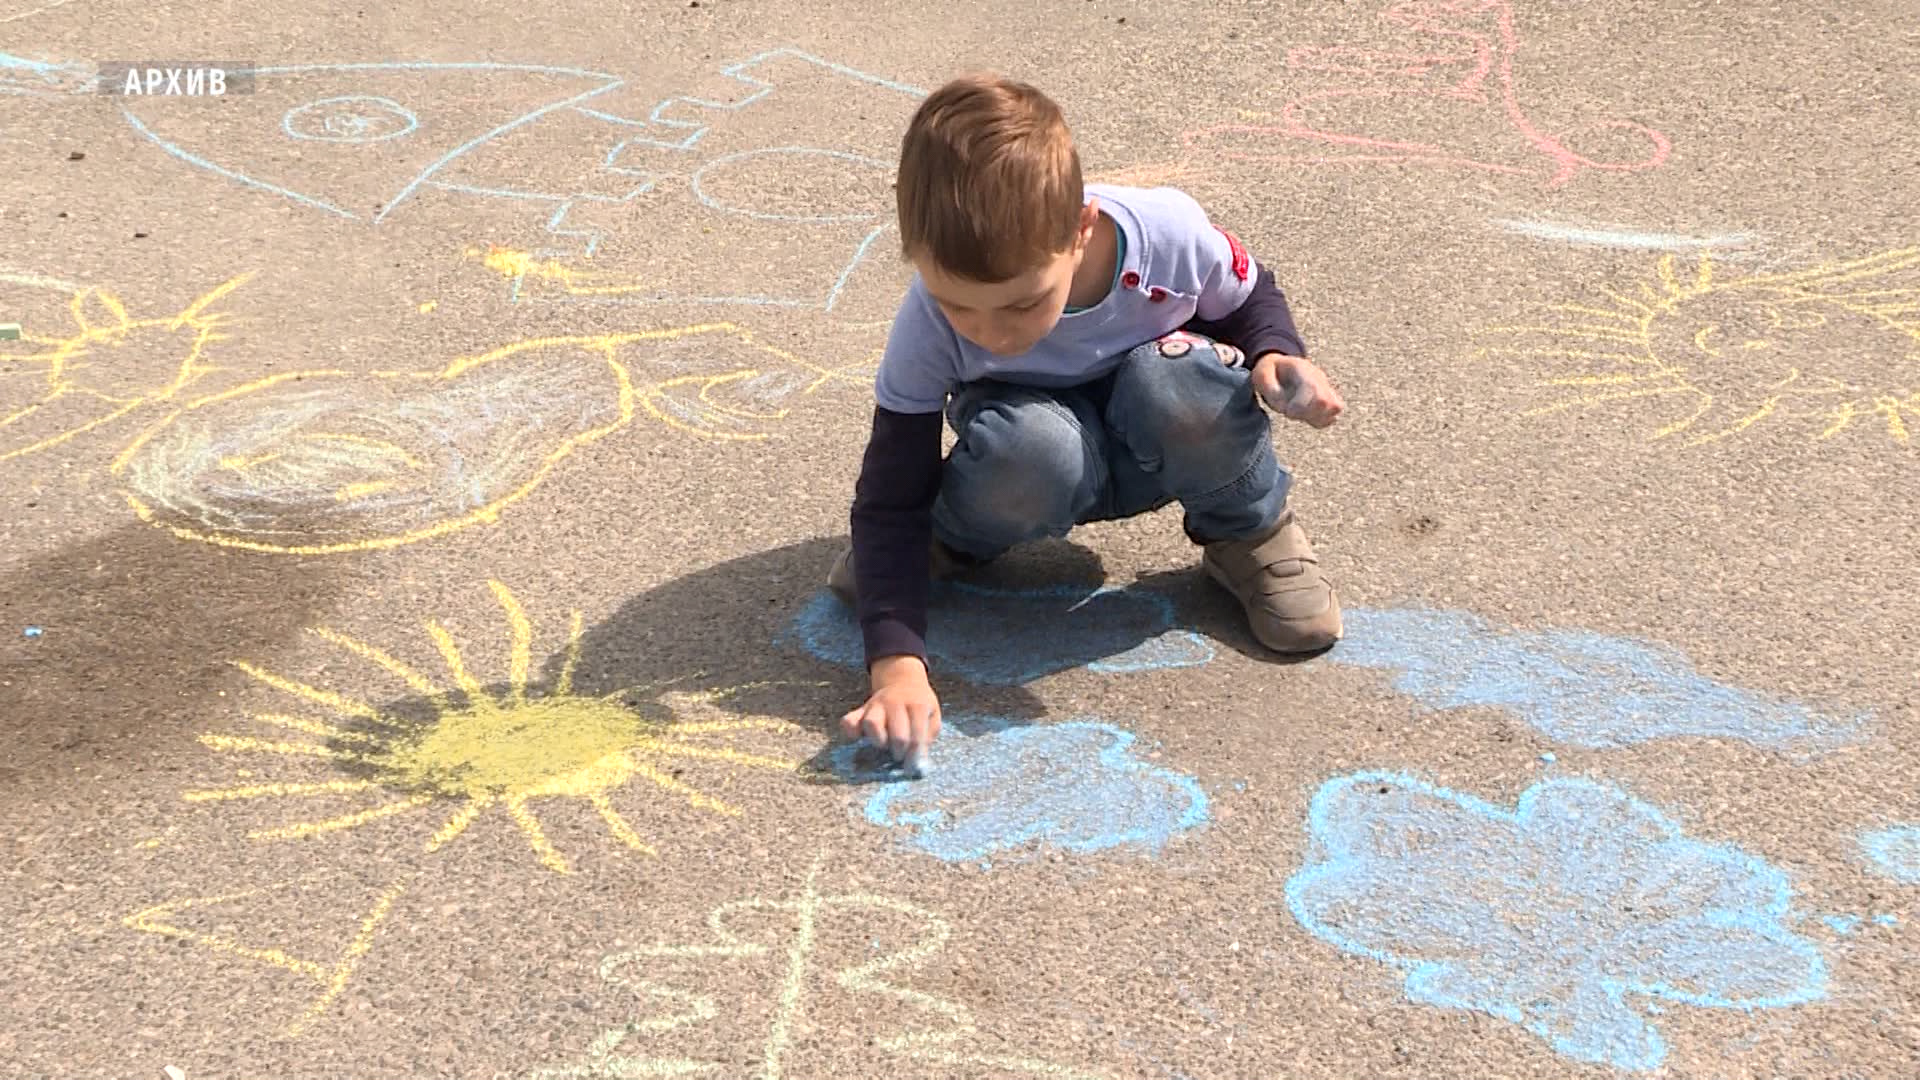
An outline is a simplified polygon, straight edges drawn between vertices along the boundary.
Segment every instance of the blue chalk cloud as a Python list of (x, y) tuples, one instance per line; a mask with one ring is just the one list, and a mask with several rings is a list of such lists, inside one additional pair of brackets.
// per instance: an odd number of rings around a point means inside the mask
[[(971, 683), (986, 685), (1018, 685), (1080, 666), (1104, 675), (1203, 665), (1216, 657), (1213, 648), (1197, 634), (1174, 627), (1174, 607), (1168, 597), (1142, 589), (1057, 587), (1013, 591), (945, 581), (935, 586), (930, 596), (927, 647), (936, 670), (952, 671)], [(859, 668), (865, 666), (862, 637), (853, 611), (825, 590), (813, 598), (794, 619), (790, 634), (802, 647), (823, 661)]]
[(1497, 630), (1470, 612), (1415, 609), (1352, 610), (1345, 614), (1346, 638), (1327, 658), (1331, 662), (1399, 672), (1394, 687), (1433, 708), (1492, 707), (1510, 710), (1550, 739), (1585, 748), (1617, 748), (1663, 738), (1722, 737), (1795, 753), (1824, 751), (1858, 739), (1868, 719), (1867, 715), (1831, 716), (1790, 701), (1720, 684), (1696, 672), (1686, 658), (1674, 650), (1643, 641), (1579, 630)]
[(1869, 860), (1880, 873), (1903, 884), (1920, 885), (1920, 826), (1904, 825), (1868, 832), (1860, 838), (1860, 845)]
[(1404, 989), (1415, 1003), (1482, 1012), (1522, 1026), (1570, 1059), (1630, 1070), (1652, 1070), (1665, 1060), (1668, 1047), (1648, 1017), (1661, 1013), (1660, 1002), (1745, 1010), (1779, 1008), (1823, 999), (1827, 968), (1815, 945), (1786, 928), (1792, 894), (1784, 873), (1742, 850), (1695, 841), (1657, 810), (1613, 788), (1585, 780), (1556, 778), (1527, 789), (1513, 811), (1396, 774), (1359, 773), (1327, 781), (1310, 803), (1310, 860), (1285, 886), (1290, 910), (1302, 926), (1339, 949), (1404, 969)]
[(1132, 734), (1106, 723), (1084, 720), (1020, 727), (992, 717), (948, 717), (934, 746), (929, 776), (913, 781), (888, 780), (888, 774), (864, 772), (855, 765), (857, 747), (842, 747), (835, 756), (836, 770), (851, 778), (886, 780), (865, 804), (865, 817), (873, 826), (907, 830), (911, 847), (948, 862), (974, 861), (1005, 852), (1057, 849), (1081, 854), (1126, 846), (1150, 855), (1159, 853), (1177, 836), (1204, 825), (1209, 815), (1208, 798), (1193, 777), (1147, 764), (1135, 757)]

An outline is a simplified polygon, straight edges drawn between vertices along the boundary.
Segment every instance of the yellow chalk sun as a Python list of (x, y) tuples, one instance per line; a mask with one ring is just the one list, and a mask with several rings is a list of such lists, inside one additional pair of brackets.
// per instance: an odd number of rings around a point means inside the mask
[[(451, 805), (424, 848), (433, 853), (460, 837), (484, 813), (498, 806), (519, 828), (543, 863), (558, 873), (572, 872), (566, 858), (549, 842), (531, 806), (538, 799), (571, 798), (593, 806), (614, 838), (634, 850), (657, 855), (615, 808), (611, 795), (639, 778), (699, 811), (739, 817), (741, 809), (685, 784), (664, 767), (671, 759), (714, 761), (751, 769), (793, 771), (799, 763), (688, 740), (701, 736), (788, 726), (765, 717), (689, 722), (652, 718), (621, 702), (629, 689), (598, 697), (575, 695), (572, 685), (581, 645), (582, 615), (574, 611), (563, 670), (549, 691), (537, 695), (530, 683), (532, 625), (509, 589), (497, 581), (489, 584), (506, 614), (513, 640), (507, 689), (494, 696), (471, 674), (452, 635), (432, 620), (425, 627), (446, 664), (457, 696), (399, 660), (368, 644), (326, 628), (309, 631), (396, 676), (426, 699), (431, 719), (419, 724), (351, 698), (281, 676), (241, 661), (235, 666), (259, 681), (327, 711), (337, 719), (326, 721), (279, 713), (254, 714), (255, 722), (313, 737), (314, 741), (220, 734), (201, 735), (202, 745), (222, 754), (318, 759), (336, 763), (354, 776), (313, 782), (255, 784), (186, 792), (187, 801), (296, 799), (368, 793), (386, 797), (376, 806), (249, 832), (249, 838), (272, 841), (308, 838), (355, 828), (377, 820)], [(688, 696), (693, 701), (712, 701), (744, 688)]]
[(1680, 437), (1687, 447), (1722, 440), (1760, 425), (1798, 422), (1816, 439), (1828, 439), (1863, 421), (1872, 421), (1897, 443), (1906, 445), (1920, 416), (1920, 248), (1906, 248), (1795, 272), (1724, 277), (1707, 254), (1684, 276), (1672, 254), (1660, 259), (1654, 276), (1630, 293), (1610, 288), (1597, 303), (1542, 305), (1550, 315), (1534, 324), (1484, 327), (1478, 355), (1562, 369), (1535, 386), (1555, 392), (1557, 399), (1526, 413), (1536, 417), (1616, 404), (1653, 408), (1672, 402), (1677, 410), (1650, 438)]

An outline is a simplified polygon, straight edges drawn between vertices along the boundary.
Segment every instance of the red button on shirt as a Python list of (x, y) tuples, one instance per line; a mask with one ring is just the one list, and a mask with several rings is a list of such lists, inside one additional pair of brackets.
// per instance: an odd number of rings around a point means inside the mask
[(1136, 271), (1129, 270), (1124, 273), (1121, 279), (1122, 286), (1131, 289), (1137, 287), (1140, 282), (1140, 276)]
[(1157, 286), (1150, 288), (1148, 294), (1148, 299), (1152, 302), (1161, 302), (1165, 300), (1168, 294), (1165, 289)]

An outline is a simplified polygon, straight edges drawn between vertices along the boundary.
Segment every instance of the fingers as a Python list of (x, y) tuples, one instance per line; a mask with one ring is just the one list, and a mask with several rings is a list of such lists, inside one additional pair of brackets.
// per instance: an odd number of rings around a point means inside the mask
[(842, 718), (842, 730), (849, 738), (858, 738), (876, 746), (885, 746), (887, 742), (887, 717), (885, 708), (879, 703), (869, 702), (851, 711)]
[(1315, 396), (1309, 403), (1302, 407), (1297, 417), (1317, 428), (1324, 428), (1330, 426), (1343, 410), (1344, 404), (1336, 397)]
[(1252, 372), (1252, 381), (1254, 389), (1260, 397), (1270, 403), (1282, 401), (1282, 390), (1275, 366), (1269, 363), (1256, 365)]
[(1344, 402), (1336, 390), (1318, 380), (1301, 378), (1288, 381), (1290, 392), (1281, 411), (1290, 418), (1305, 422), (1317, 428), (1329, 427), (1344, 410)]
[(919, 710), (913, 706), (898, 705), (889, 708), (886, 720), (885, 745), (895, 762), (906, 761), (912, 748), (914, 715)]
[(1310, 380), (1300, 379), (1293, 387), (1283, 409), (1284, 413), (1292, 418), (1308, 420), (1314, 415), (1320, 402), (1317, 388)]
[(940, 727), (940, 711), (935, 707), (926, 710), (917, 716), (912, 735), (911, 760), (922, 764), (930, 747), (939, 733)]

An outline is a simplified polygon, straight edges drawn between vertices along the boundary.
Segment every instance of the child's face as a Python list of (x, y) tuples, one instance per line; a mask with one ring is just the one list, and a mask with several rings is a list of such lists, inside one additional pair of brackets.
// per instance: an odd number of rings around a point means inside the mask
[(928, 290), (958, 334), (998, 356), (1015, 356), (1027, 352), (1053, 329), (1063, 312), (1098, 219), (1098, 209), (1091, 200), (1083, 209), (1080, 224), (1071, 247), (1050, 257), (1048, 261), (1006, 281), (992, 283), (950, 275), (923, 254), (913, 260)]

